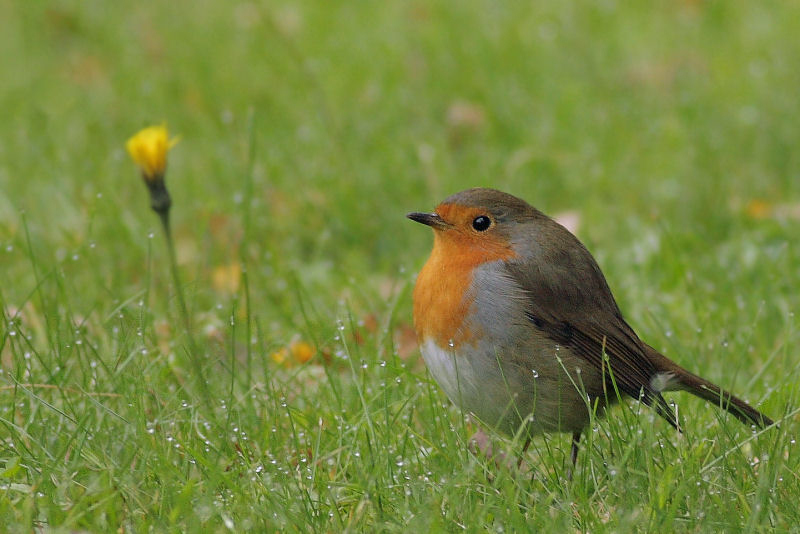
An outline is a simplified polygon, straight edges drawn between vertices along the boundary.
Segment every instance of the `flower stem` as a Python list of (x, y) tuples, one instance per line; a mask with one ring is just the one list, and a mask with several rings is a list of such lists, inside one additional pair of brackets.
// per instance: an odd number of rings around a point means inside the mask
[(178, 272), (175, 249), (171, 231), (168, 209), (157, 211), (165, 234), (170, 263), (173, 282), (177, 296), (186, 334), (188, 341), (190, 358), (195, 368), (196, 377), (199, 384), (205, 404), (209, 404), (211, 398), (209, 392), (208, 386), (203, 369), (198, 348), (193, 336), (190, 318)]

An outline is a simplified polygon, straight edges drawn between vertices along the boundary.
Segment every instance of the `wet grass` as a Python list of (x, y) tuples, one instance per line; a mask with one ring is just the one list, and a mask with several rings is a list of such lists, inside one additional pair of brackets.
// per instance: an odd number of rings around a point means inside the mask
[[(800, 186), (797, 9), (789, 4), (662, 2), (637, 7), (583, 1), (569, 6), (515, 6), (485, 2), (386, 2), (370, 4), (175, 2), (163, 5), (60, 1), (45, 3), (1, 2), (0, 63), (0, 443), (0, 517), (7, 530), (246, 531), (793, 531), (800, 525), (797, 432)], [(589, 431), (574, 480), (567, 484), (568, 436), (536, 440), (522, 470), (500, 468), (468, 452), (467, 439), (475, 430), (430, 381), (410, 338), (411, 286), (432, 242), (427, 231), (404, 219), (405, 212), (429, 208), (449, 193), (478, 184), (515, 192), (547, 213), (578, 212), (579, 235), (596, 255), (627, 317), (643, 338), (682, 364), (746, 397), (782, 424), (759, 434), (686, 395), (674, 395), (685, 423), (682, 437), (637, 404), (619, 406)], [(122, 144), (137, 128), (164, 120), (183, 139), (171, 154), (168, 176), (178, 261), (210, 394), (201, 394), (181, 321), (160, 226)], [(303, 342), (317, 349), (311, 361), (301, 362)]]

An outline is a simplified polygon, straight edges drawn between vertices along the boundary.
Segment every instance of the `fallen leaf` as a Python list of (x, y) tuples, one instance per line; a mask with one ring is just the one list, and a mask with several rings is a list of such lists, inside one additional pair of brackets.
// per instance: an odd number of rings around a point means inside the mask
[(403, 323), (396, 326), (395, 331), (395, 344), (398, 355), (401, 359), (406, 359), (417, 350), (418, 345), (416, 332), (412, 325), (408, 323)]

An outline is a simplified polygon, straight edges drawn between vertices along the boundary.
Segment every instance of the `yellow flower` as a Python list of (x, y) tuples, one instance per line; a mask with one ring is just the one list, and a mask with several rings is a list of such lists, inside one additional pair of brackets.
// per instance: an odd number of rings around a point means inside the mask
[(270, 359), (274, 362), (280, 365), (284, 365), (290, 367), (296, 364), (304, 364), (311, 360), (316, 354), (316, 349), (313, 345), (301, 340), (293, 340), (288, 347), (284, 346), (269, 355)]
[(145, 180), (150, 181), (163, 178), (166, 167), (166, 160), (167, 152), (178, 142), (179, 138), (169, 139), (168, 131), (165, 124), (158, 126), (153, 126), (142, 129), (127, 141), (126, 147), (129, 154), (136, 164), (141, 167)]
[(289, 355), (289, 350), (285, 347), (284, 347), (270, 354), (270, 359), (274, 362), (278, 364), (283, 364), (287, 359)]
[(316, 353), (316, 349), (307, 342), (298, 340), (291, 343), (289, 347), (289, 351), (296, 362), (301, 363), (307, 363)]

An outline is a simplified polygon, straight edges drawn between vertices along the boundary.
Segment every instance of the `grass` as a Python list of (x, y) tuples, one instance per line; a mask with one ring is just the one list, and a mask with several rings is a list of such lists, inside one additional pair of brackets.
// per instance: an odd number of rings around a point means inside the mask
[[(351, 3), (223, 2), (121, 3), (60, 1), (1, 2), (0, 143), (0, 521), (8, 531), (488, 531), (798, 531), (800, 453), (796, 444), (800, 278), (798, 120), (798, 6), (747, 2), (656, 2), (633, 6), (613, 2), (527, 5), (476, 1)], [(626, 316), (643, 338), (675, 360), (756, 403), (782, 426), (758, 434), (685, 394), (670, 396), (680, 404), (685, 432), (680, 436), (638, 404), (621, 405), (591, 425), (573, 482), (565, 482), (570, 438), (557, 435), (535, 441), (522, 471), (500, 468), (468, 452), (466, 442), (475, 429), (432, 383), (410, 338), (412, 280), (431, 246), (429, 232), (404, 219), (405, 212), (429, 208), (449, 193), (479, 184), (518, 194), (549, 214), (576, 210), (582, 219), (578, 234), (598, 258)], [(189, 354), (159, 224), (123, 144), (139, 127), (165, 120), (183, 139), (171, 154), (167, 179), (174, 201), (172, 216), (178, 261), (210, 395), (201, 394)], [(303, 365), (277, 356), (297, 340), (316, 346), (317, 356)]]

